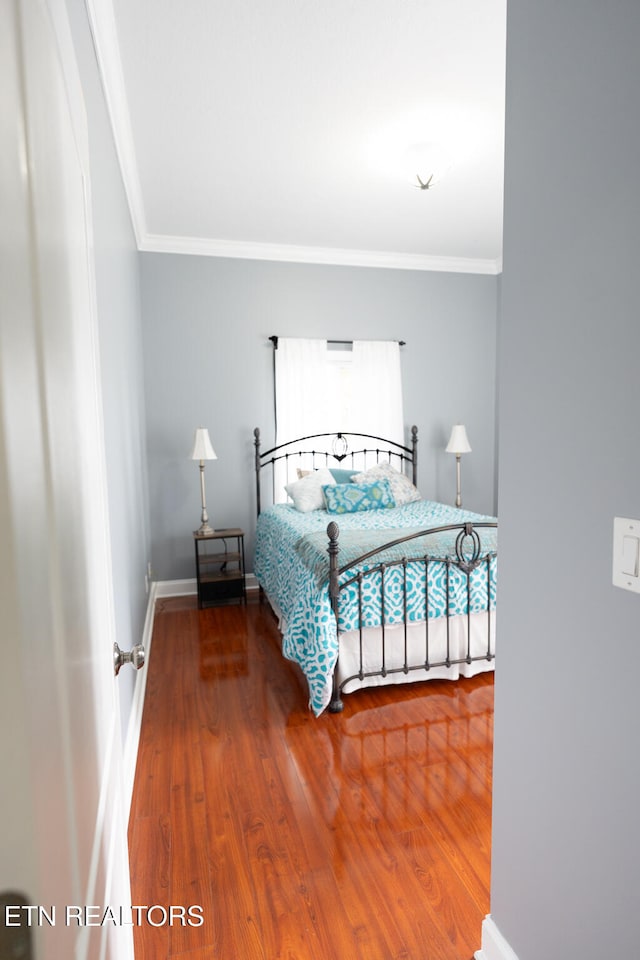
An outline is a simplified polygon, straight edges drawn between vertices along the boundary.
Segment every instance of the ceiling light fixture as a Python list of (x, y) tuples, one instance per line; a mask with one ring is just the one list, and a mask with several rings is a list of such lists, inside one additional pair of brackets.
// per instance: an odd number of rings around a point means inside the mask
[(452, 166), (452, 158), (439, 144), (432, 142), (422, 142), (411, 145), (406, 152), (406, 170), (414, 186), (423, 191), (429, 190), (445, 176)]

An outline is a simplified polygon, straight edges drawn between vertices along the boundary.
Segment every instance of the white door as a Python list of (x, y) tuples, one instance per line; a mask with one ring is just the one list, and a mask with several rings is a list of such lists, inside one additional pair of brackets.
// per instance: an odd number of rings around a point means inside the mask
[(93, 277), (87, 143), (82, 99), (63, 0), (0, 0), (0, 502), (1, 544), (0, 593), (1, 825), (0, 890), (23, 894), (29, 909), (13, 910), (0, 921), (29, 920), (37, 959), (132, 958), (132, 931), (127, 921), (130, 898), (117, 690), (112, 657), (114, 634)]

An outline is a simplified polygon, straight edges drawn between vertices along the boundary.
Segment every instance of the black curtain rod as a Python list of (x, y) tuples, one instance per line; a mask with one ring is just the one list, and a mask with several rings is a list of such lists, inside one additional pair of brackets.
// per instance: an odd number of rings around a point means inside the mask
[[(327, 343), (343, 345), (353, 344), (353, 340), (335, 340), (329, 339)], [(269, 340), (273, 343), (274, 348), (277, 349), (278, 347), (278, 336), (269, 336)], [(406, 341), (401, 340), (397, 341), (401, 347), (406, 345)]]

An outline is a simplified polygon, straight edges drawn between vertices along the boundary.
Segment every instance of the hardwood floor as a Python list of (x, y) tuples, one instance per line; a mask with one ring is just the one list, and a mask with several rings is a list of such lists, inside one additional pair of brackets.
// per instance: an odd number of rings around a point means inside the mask
[(312, 716), (297, 668), (281, 657), (277, 627), (268, 606), (255, 603), (198, 610), (193, 597), (160, 601), (157, 606), (129, 834), (133, 904), (204, 908), (168, 925), (159, 909), (134, 931), (137, 960), (353, 960), (469, 960), (480, 945), (481, 923), (489, 908), (493, 675), (359, 692), (346, 697), (343, 714)]

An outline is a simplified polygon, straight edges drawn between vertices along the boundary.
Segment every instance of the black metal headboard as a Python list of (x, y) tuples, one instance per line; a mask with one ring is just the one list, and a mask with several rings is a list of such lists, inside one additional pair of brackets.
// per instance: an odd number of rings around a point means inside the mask
[(260, 430), (256, 426), (254, 433), (257, 513), (261, 513), (261, 472), (266, 467), (271, 467), (272, 491), (272, 502), (274, 499), (275, 464), (284, 464), (285, 482), (289, 482), (293, 471), (302, 461), (313, 470), (322, 467), (352, 467), (363, 470), (385, 459), (405, 473), (409, 473), (413, 483), (417, 486), (417, 457), (418, 427), (411, 426), (411, 447), (379, 437), (353, 432), (322, 433), (296, 439), (273, 447), (263, 452), (260, 448)]

